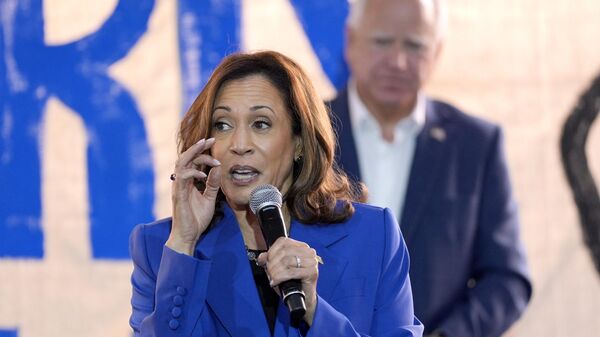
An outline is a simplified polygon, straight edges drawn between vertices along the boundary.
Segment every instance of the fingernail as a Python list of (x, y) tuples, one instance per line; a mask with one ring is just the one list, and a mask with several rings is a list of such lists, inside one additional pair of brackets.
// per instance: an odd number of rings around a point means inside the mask
[(213, 137), (209, 138), (205, 141), (210, 142), (211, 142), (215, 140), (215, 139), (216, 138)]
[(200, 139), (196, 144), (200, 144), (206, 141), (206, 139), (202, 138), (204, 139)]
[(213, 159), (213, 163), (216, 165), (221, 165), (221, 162), (216, 159)]

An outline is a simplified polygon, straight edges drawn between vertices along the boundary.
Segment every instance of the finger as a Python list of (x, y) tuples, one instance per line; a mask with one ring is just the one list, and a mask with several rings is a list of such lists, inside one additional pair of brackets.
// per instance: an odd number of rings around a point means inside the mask
[(202, 139), (198, 141), (198, 142), (194, 144), (180, 155), (175, 166), (179, 168), (187, 167), (193, 159), (203, 152), (210, 148), (214, 143), (214, 138), (210, 138), (208, 139)]
[(268, 262), (277, 262), (283, 258), (287, 255), (306, 255), (311, 248), (306, 243), (299, 241), (294, 240), (290, 238), (280, 237), (273, 244), (268, 251), (269, 255)]
[(200, 154), (195, 157), (191, 162), (193, 164), (197, 166), (207, 165), (210, 166), (219, 166), (220, 162), (208, 154)]
[(192, 178), (194, 178), (202, 180), (206, 179), (207, 175), (202, 171), (195, 169), (185, 169), (180, 171), (181, 172), (176, 175), (176, 180), (180, 180), (181, 181), (186, 180)]
[(290, 272), (295, 273), (293, 270), (298, 269), (303, 269), (307, 271), (318, 269), (316, 259), (309, 254), (304, 254), (300, 252), (288, 252), (290, 253), (282, 256), (278, 256), (268, 259), (267, 264), (267, 272), (273, 275), (284, 275), (281, 277), (289, 276)]
[(267, 262), (268, 254), (265, 252), (262, 253), (258, 255), (256, 262), (258, 266), (265, 268), (267, 267)]
[(200, 139), (199, 141), (191, 146), (180, 154), (176, 163), (176, 168), (181, 168), (187, 166), (190, 161), (191, 160), (195, 157), (197, 153), (201, 153), (204, 149), (205, 143), (206, 143), (206, 139)]
[(208, 177), (206, 181), (206, 186), (203, 195), (208, 199), (212, 200), (216, 200), (220, 186), (221, 174), (221, 166), (216, 166), (211, 169), (209, 173)]
[(270, 285), (273, 287), (280, 285), (283, 282), (294, 279), (302, 281), (304, 283), (309, 283), (315, 280), (317, 275), (318, 271), (312, 269), (302, 268), (284, 269), (280, 268), (276, 268), (268, 273), (270, 280)]
[(311, 283), (318, 279), (319, 270), (317, 259), (311, 254), (307, 255), (297, 255), (301, 263), (297, 264), (296, 256), (286, 256), (286, 258), (277, 263), (269, 261), (266, 270), (268, 275), (270, 276), (274, 286), (284, 281), (292, 279), (300, 279), (304, 283)]

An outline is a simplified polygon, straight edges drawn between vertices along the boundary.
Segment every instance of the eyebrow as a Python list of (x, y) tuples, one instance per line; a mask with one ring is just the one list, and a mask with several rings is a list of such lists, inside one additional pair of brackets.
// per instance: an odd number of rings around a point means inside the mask
[(271, 107), (264, 105), (258, 105), (256, 106), (252, 106), (250, 110), (254, 112), (255, 111), (262, 109), (267, 109), (274, 113), (274, 111)]
[[(267, 109), (274, 113), (275, 113), (273, 109), (271, 107), (264, 105), (255, 105), (257, 106), (253, 106), (249, 109), (253, 112), (263, 109)], [(216, 106), (213, 110), (213, 112), (220, 109), (224, 110), (228, 112), (231, 112), (231, 108), (227, 106)]]

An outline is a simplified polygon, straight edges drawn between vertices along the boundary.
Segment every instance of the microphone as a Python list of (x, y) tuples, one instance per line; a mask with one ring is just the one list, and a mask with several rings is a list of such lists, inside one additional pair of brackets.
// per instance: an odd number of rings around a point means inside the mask
[[(288, 237), (288, 235), (281, 211), (282, 199), (282, 195), (276, 187), (267, 184), (258, 186), (251, 192), (249, 204), (252, 211), (258, 218), (261, 230), (268, 248), (280, 237)], [(279, 288), (284, 302), (289, 310), (292, 324), (298, 325), (306, 313), (305, 295), (302, 289), (300, 280), (295, 279), (281, 282)]]

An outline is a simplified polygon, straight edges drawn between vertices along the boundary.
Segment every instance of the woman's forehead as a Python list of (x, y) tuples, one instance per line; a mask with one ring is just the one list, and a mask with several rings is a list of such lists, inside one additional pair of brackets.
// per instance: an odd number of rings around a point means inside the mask
[(242, 78), (230, 80), (222, 84), (216, 94), (214, 102), (214, 108), (223, 104), (256, 104), (285, 105), (281, 90), (272, 83), (266, 76), (259, 74), (246, 76)]

